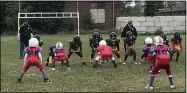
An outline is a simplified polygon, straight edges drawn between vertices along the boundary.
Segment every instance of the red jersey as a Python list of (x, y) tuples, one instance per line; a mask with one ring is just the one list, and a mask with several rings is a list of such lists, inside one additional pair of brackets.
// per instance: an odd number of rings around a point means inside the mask
[(61, 57), (65, 56), (65, 49), (59, 49), (55, 48), (56, 57)]
[(30, 57), (34, 58), (37, 58), (38, 60), (38, 53), (42, 51), (43, 50), (39, 47), (26, 47), (26, 53), (28, 54), (27, 58), (32, 58)]
[(97, 47), (97, 51), (101, 53), (99, 55), (102, 57), (106, 57), (107, 58), (112, 57), (112, 51), (110, 46), (107, 45), (103, 46), (99, 46)]
[(168, 53), (169, 51), (169, 49), (167, 45), (163, 45), (159, 46), (154, 46), (154, 52), (156, 55), (156, 60), (159, 62), (167, 62), (165, 63), (169, 62), (170, 57)]

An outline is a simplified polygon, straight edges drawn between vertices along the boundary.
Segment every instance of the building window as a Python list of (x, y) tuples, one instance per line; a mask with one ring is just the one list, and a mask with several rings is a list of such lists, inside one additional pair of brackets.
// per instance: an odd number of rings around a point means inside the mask
[(92, 18), (94, 21), (94, 23), (105, 23), (105, 9), (90, 9), (91, 15), (92, 13)]
[(105, 9), (105, 2), (103, 1), (98, 1), (97, 4), (97, 9)]

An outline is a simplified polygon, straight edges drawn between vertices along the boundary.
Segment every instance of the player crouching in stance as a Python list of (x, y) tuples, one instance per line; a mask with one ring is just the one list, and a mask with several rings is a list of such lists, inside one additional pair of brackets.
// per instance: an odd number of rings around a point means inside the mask
[(127, 47), (127, 51), (125, 55), (124, 62), (123, 64), (126, 64), (128, 62), (126, 61), (129, 55), (131, 55), (129, 56), (133, 55), (133, 59), (135, 61), (132, 63), (137, 64), (136, 60), (136, 56), (135, 43), (136, 38), (131, 31), (128, 31), (126, 34), (127, 37), (125, 38), (126, 40)]
[(119, 48), (120, 39), (117, 39), (117, 34), (115, 32), (111, 32), (110, 34), (110, 38), (106, 40), (108, 46), (109, 45), (111, 48), (112, 52), (116, 55), (119, 60), (120, 63), (122, 63), (120, 56), (120, 51), (119, 53), (120, 46)]
[(94, 54), (95, 56), (96, 49), (99, 45), (99, 43), (102, 39), (103, 40), (102, 36), (99, 31), (98, 29), (94, 29), (94, 30), (93, 34), (89, 37), (89, 44), (91, 48), (91, 55), (90, 60), (90, 64), (93, 64)]
[(33, 37), (37, 39), (39, 43), (39, 46), (42, 47), (43, 43), (43, 42), (44, 41), (40, 40), (40, 36), (37, 34), (36, 33)]
[(76, 53), (82, 60), (82, 65), (86, 65), (86, 64), (83, 58), (82, 49), (82, 41), (81, 41), (79, 36), (77, 35), (76, 35), (72, 38), (74, 39), (70, 41), (69, 44), (70, 45), (69, 50), (68, 58), (70, 58), (72, 54), (72, 53)]
[[(148, 60), (149, 49), (151, 48), (152, 45), (153, 47), (153, 42), (152, 38), (148, 37), (147, 37), (144, 42), (144, 48), (141, 50), (143, 50), (143, 54), (141, 56), (140, 63), (138, 64), (141, 64), (143, 58), (145, 58), (145, 62), (146, 61)], [(149, 61), (148, 61), (149, 63), (148, 62), (150, 68), (151, 66), (152, 68), (152, 63), (151, 59), (153, 59), (149, 57)]]
[(56, 44), (56, 48), (53, 50), (54, 56), (52, 60), (52, 65), (53, 65), (51, 70), (55, 70), (55, 62), (57, 61), (61, 61), (61, 65), (63, 66), (63, 62), (66, 61), (66, 64), (68, 68), (67, 68), (69, 71), (70, 67), (68, 57), (65, 52), (65, 48), (64, 50), (63, 45), (61, 42), (59, 42)]
[(25, 73), (31, 65), (32, 67), (33, 65), (38, 67), (42, 73), (44, 80), (44, 82), (49, 82), (49, 80), (44, 69), (44, 66), (42, 64), (42, 58), (41, 54), (42, 50), (38, 45), (39, 44), (37, 39), (35, 38), (31, 38), (29, 41), (29, 47), (26, 47), (25, 52), (24, 62), (24, 66), (21, 73), (20, 77), (18, 78), (18, 82), (22, 82), (21, 81)]
[(174, 36), (175, 37), (171, 38), (172, 46), (172, 52), (170, 56), (170, 60), (172, 60), (173, 55), (177, 52), (176, 62), (177, 62), (180, 54), (180, 51), (183, 51), (182, 40), (181, 36), (180, 38), (180, 33), (176, 32), (175, 31)]
[(169, 54), (169, 50), (168, 46), (163, 44), (163, 39), (159, 36), (155, 37), (154, 40), (155, 46), (153, 47), (151, 47), (150, 51), (153, 52), (153, 63), (155, 63), (155, 65), (151, 74), (150, 81), (149, 85), (145, 87), (148, 89), (153, 89), (153, 83), (155, 76), (158, 72), (161, 69), (165, 69), (169, 79), (170, 83), (170, 88), (175, 88), (174, 84), (172, 80), (172, 76), (170, 68), (170, 61)]
[(54, 51), (56, 47), (55, 43), (54, 45), (51, 45), (49, 49), (49, 58), (48, 56), (46, 66), (49, 66), (52, 62), (53, 57), (54, 59)]
[[(168, 46), (170, 48), (169, 41), (167, 38), (166, 34), (164, 33), (163, 33), (159, 36), (163, 38), (163, 42), (165, 42), (163, 44)], [(171, 51), (168, 52), (171, 54)], [(170, 49), (170, 50), (171, 50), (172, 49)]]
[(114, 65), (114, 67), (117, 67), (117, 63), (116, 63), (114, 58), (112, 54), (112, 50), (111, 50), (110, 46), (107, 45), (105, 40), (101, 40), (99, 43), (99, 46), (97, 48), (98, 55), (95, 59), (94, 66), (92, 67), (97, 68), (99, 60), (101, 59), (104, 60), (111, 59)]

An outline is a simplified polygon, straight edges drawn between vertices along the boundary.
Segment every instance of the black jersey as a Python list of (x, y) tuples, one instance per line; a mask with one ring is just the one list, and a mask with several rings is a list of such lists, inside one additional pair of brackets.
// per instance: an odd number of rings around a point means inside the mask
[(74, 42), (72, 39), (69, 43), (70, 47), (70, 49), (77, 51), (82, 45), (82, 42), (81, 41), (77, 42)]

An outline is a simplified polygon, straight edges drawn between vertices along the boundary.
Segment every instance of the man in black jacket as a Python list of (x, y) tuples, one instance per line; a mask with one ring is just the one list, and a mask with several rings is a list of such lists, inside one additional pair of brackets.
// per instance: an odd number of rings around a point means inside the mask
[(24, 22), (23, 25), (22, 24), (19, 28), (18, 34), (18, 38), (20, 41), (20, 57), (18, 58), (22, 59), (24, 55), (23, 50), (24, 52), (25, 47), (27, 47), (29, 45), (28, 42), (31, 37), (33, 37), (32, 30), (31, 26), (27, 23), (29, 22)]
[(133, 26), (132, 21), (128, 21), (128, 23), (123, 29), (122, 33), (121, 34), (121, 38), (125, 39), (124, 40), (124, 45), (125, 51), (126, 53), (126, 39), (125, 41), (126, 36), (126, 32), (131, 31), (136, 38), (137, 38), (137, 31), (135, 27)]

